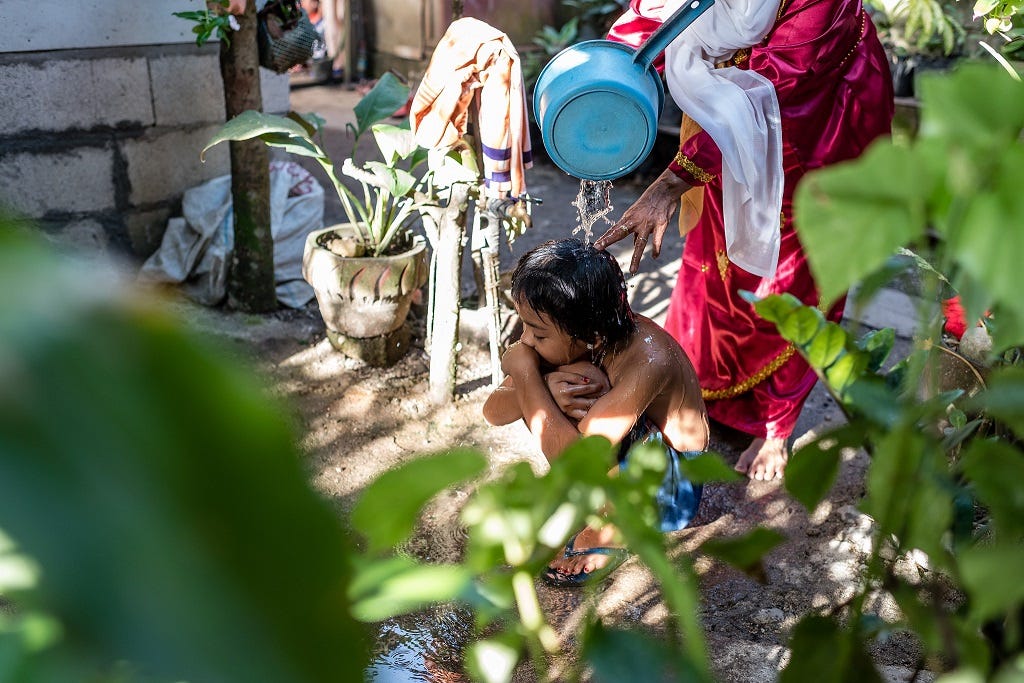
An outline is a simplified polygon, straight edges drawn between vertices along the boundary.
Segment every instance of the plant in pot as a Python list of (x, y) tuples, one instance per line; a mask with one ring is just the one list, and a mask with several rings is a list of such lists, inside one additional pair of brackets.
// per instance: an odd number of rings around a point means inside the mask
[[(284, 117), (249, 110), (222, 125), (204, 150), (224, 141), (259, 138), (269, 145), (315, 159), (323, 168), (336, 191), (348, 221), (309, 233), (303, 257), (303, 276), (313, 286), (331, 343), (340, 351), (378, 366), (394, 364), (408, 349), (411, 337), (405, 322), (415, 293), (426, 281), (426, 241), (412, 229), (430, 184), (429, 164), (419, 176), (412, 172), (426, 160), (429, 153), (415, 145), (407, 120), (402, 126), (381, 123), (407, 101), (410, 88), (387, 72), (354, 108), (356, 122), (347, 124), (353, 139), (350, 155), (343, 160), (340, 171), (359, 185), (355, 192), (342, 182), (338, 169), (318, 141), (325, 122), (318, 115), (290, 113)], [(380, 159), (357, 164), (355, 157), (359, 141), (368, 130), (372, 133)]]

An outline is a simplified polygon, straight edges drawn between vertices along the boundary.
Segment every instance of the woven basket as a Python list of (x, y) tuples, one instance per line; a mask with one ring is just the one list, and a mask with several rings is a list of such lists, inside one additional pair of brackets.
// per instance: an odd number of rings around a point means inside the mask
[(284, 73), (294, 66), (305, 63), (312, 58), (316, 44), (322, 39), (304, 12), (292, 1), (268, 2), (258, 16), (258, 41), (260, 65), (279, 73)]

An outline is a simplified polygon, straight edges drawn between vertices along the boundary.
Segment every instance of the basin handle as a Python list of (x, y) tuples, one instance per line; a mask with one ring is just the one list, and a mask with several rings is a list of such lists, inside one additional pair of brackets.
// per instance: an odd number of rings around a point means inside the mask
[(645, 70), (649, 68), (656, 57), (667, 48), (670, 43), (687, 27), (714, 4), (714, 0), (686, 0), (669, 18), (659, 26), (638, 49), (634, 55), (633, 62), (641, 66)]

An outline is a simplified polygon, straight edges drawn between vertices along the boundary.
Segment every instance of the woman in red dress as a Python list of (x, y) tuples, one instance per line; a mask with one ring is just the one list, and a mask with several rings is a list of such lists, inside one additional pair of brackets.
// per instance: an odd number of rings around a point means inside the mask
[[(793, 222), (792, 201), (797, 184), (808, 171), (858, 156), (875, 138), (889, 134), (894, 102), (888, 62), (861, 0), (785, 0), (770, 7), (759, 34), (756, 24), (746, 30), (764, 37), (740, 48), (733, 34), (714, 47), (716, 21), (725, 26), (715, 12), (765, 12), (759, 0), (719, 0), (665, 51), (670, 90), (685, 114), (701, 125), (685, 128), (675, 160), (595, 245), (601, 249), (632, 234), (635, 246), (630, 272), (635, 272), (649, 239), (657, 258), (666, 226), (685, 192), (680, 229), (686, 232), (682, 263), (665, 324), (695, 364), (711, 418), (755, 437), (735, 467), (755, 479), (781, 478), (788, 455), (788, 441), (817, 375), (769, 323), (761, 319), (739, 293), (743, 289), (761, 296), (788, 291), (807, 305), (817, 306), (820, 300)], [(665, 0), (635, 0), (611, 30), (608, 38), (637, 46), (660, 24)], [(841, 318), (842, 301), (827, 312), (831, 320)], [(690, 45), (681, 49), (675, 44), (687, 40)]]

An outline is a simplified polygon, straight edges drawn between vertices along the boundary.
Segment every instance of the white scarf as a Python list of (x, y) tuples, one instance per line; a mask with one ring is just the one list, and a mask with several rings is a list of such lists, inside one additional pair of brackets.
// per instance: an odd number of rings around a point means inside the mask
[[(671, 95), (681, 109), (701, 126), (717, 144), (722, 154), (723, 214), (728, 258), (736, 265), (755, 275), (773, 278), (778, 264), (784, 174), (782, 164), (781, 115), (774, 86), (767, 78), (753, 71), (731, 67), (716, 69), (715, 63), (731, 58), (737, 50), (759, 44), (774, 25), (779, 7), (779, 0), (715, 0), (714, 4), (678, 36), (665, 51), (666, 78)], [(665, 19), (682, 4), (682, 0), (670, 0), (663, 9)]]

